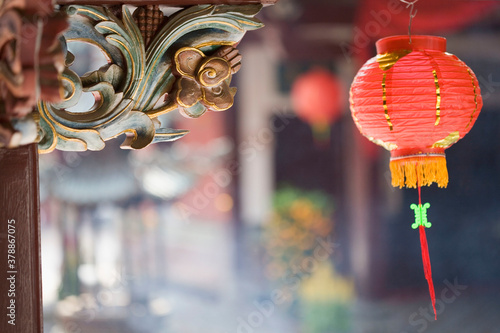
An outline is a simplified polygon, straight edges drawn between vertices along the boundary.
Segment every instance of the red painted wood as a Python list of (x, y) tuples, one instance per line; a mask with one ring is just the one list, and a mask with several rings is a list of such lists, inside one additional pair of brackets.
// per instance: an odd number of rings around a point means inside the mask
[[(1, 204), (0, 215), (0, 333), (39, 333), (43, 331), (42, 297), (41, 282), (40, 233), (39, 206), (38, 156), (36, 143), (15, 149), (0, 149), (0, 200)], [(12, 312), (15, 316), (8, 316)]]
[(277, 3), (280, 0), (56, 0), (54, 3), (62, 5), (76, 4), (83, 5), (118, 5), (122, 4), (139, 5), (152, 5), (181, 6), (179, 7), (187, 6), (207, 4), (229, 4), (233, 5), (256, 4), (261, 3), (259, 4), (270, 5)]

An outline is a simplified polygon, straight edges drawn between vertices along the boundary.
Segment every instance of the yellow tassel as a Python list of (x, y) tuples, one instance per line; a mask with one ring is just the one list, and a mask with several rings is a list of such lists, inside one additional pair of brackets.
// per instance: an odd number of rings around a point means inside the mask
[(390, 167), (392, 178), (392, 186), (401, 188), (403, 187), (412, 188), (417, 188), (417, 171), (418, 173), (418, 183), (421, 186), (428, 186), (435, 182), (440, 187), (446, 187), (448, 183), (448, 174), (445, 156), (435, 156), (421, 155), (395, 159), (390, 160)]

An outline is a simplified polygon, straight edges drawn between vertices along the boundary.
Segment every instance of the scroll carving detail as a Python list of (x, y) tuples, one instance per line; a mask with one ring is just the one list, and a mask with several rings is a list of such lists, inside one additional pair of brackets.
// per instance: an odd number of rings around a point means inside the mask
[[(80, 77), (69, 68), (75, 57), (65, 48), (66, 66), (62, 74), (64, 98), (60, 103), (42, 102), (38, 105), (41, 129), (39, 147), (41, 152), (49, 152), (55, 149), (77, 151), (102, 149), (106, 141), (123, 134), (127, 136), (121, 147), (139, 149), (152, 143), (177, 140), (188, 132), (164, 127), (158, 119), (159, 116), (177, 109), (185, 116), (197, 118), (207, 110), (222, 111), (231, 107), (236, 89), (229, 86), (232, 75), (239, 70), (241, 58), (235, 47), (247, 31), (262, 28), (262, 23), (253, 17), (261, 10), (262, 5), (206, 5), (186, 8), (168, 17), (164, 16), (157, 6), (141, 6), (132, 14), (126, 5), (119, 10), (115, 7), (69, 5), (60, 9), (70, 16), (70, 27), (64, 35), (67, 41), (84, 41), (98, 46), (108, 59), (108, 64), (97, 70)], [(83, 92), (91, 92), (97, 102), (88, 112), (72, 112), (67, 109), (77, 104)]]

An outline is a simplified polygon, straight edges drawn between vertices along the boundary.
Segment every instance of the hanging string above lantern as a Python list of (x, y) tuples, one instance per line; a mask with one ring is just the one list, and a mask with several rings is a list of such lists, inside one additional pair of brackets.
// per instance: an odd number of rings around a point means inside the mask
[(401, 2), (406, 4), (407, 5), (406, 8), (410, 8), (410, 16), (408, 30), (409, 42), (411, 45), (411, 26), (413, 18), (416, 16), (417, 12), (417, 11), (415, 8), (415, 3), (419, 2), (417, 1), (419, 0), (410, 1), (404, 0), (400, 0)]
[(419, 227), (423, 263), (436, 318), (434, 289), (425, 229), (431, 226), (427, 219), (428, 203), (422, 204), (420, 187), (435, 183), (440, 187), (446, 187), (448, 183), (448, 174), (444, 150), (462, 138), (471, 130), (482, 108), (482, 101), (478, 81), (472, 70), (455, 56), (446, 52), (446, 38), (431, 36), (411, 36), (411, 21), (416, 13), (413, 7), (416, 1), (401, 1), (411, 6), (409, 32), (409, 36), (394, 36), (381, 39), (376, 42), (377, 56), (366, 62), (358, 72), (351, 86), (350, 95), (350, 104), (352, 117), (359, 131), (371, 141), (391, 151), (390, 167), (392, 178), (392, 185), (396, 187), (418, 188), (419, 203), (410, 205), (415, 214), (414, 230)]
[(342, 98), (343, 94), (342, 84), (340, 80), (327, 70), (322, 68), (316, 68), (298, 77), (293, 84), (291, 92), (292, 103), (294, 110), (299, 118), (308, 123), (313, 128), (313, 133), (317, 142), (323, 142), (329, 140), (330, 128), (331, 124), (341, 117), (342, 106), (344, 102)]

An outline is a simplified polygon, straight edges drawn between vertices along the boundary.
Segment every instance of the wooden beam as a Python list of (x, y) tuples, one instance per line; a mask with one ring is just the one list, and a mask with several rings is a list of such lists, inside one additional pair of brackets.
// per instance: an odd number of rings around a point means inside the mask
[(40, 242), (39, 197), (38, 168), (38, 154), (36, 143), (14, 149), (0, 149), (0, 268), (0, 333), (39, 333), (43, 331)]
[(140, 5), (162, 5), (176, 7), (181, 7), (208, 4), (226, 4), (235, 5), (256, 4), (271, 5), (275, 4), (280, 0), (56, 0), (55, 3), (61, 5), (69, 5), (73, 4), (84, 5), (116, 5), (127, 4), (139, 6)]

